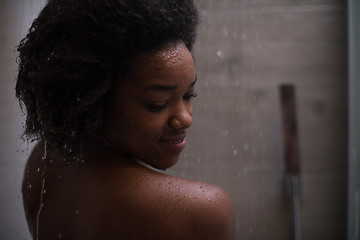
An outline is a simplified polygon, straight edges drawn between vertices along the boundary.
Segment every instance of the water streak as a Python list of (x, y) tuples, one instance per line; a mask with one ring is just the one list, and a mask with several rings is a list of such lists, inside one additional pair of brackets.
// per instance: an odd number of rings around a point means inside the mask
[(46, 192), (45, 187), (45, 177), (47, 162), (46, 164), (47, 156), (47, 142), (48, 141), (44, 140), (44, 150), (42, 158), (42, 164), (41, 181), (41, 185), (40, 198), (40, 202), (36, 220), (36, 240), (39, 240), (39, 232), (40, 226), (39, 222), (42, 209), (44, 205), (43, 199)]

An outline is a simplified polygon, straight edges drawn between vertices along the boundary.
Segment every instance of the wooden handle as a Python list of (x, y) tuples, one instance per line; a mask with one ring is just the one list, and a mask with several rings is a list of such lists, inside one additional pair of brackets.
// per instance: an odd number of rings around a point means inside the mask
[(298, 138), (297, 131), (296, 110), (295, 93), (295, 89), (293, 85), (289, 84), (285, 84), (280, 86), (280, 94), (282, 115), (283, 135), (284, 152), (285, 160), (285, 165), (286, 173), (293, 175), (298, 175), (300, 171), (299, 155), (298, 150)]

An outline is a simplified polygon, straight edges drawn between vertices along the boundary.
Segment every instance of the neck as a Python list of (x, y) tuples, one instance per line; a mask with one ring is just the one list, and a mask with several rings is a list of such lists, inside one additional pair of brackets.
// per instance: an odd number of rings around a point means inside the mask
[(98, 138), (97, 141), (100, 146), (106, 150), (112, 152), (121, 157), (132, 161), (144, 167), (156, 172), (165, 174), (165, 170), (158, 169), (128, 154), (121, 152), (118, 150), (116, 148), (112, 143), (112, 142), (105, 137), (101, 137), (103, 138)]
[(135, 158), (131, 158), (131, 160), (142, 166), (151, 170), (154, 171), (165, 174), (166, 172), (166, 170), (163, 170), (155, 168), (148, 164), (142, 161)]

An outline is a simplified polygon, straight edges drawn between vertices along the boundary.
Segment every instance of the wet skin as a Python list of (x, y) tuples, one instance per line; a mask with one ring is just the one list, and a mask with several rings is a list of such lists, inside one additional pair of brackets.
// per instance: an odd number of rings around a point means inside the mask
[(43, 154), (43, 148), (41, 142), (35, 149), (28, 160), (23, 183), (23, 192), (24, 204), (30, 228), (35, 240), (39, 228), (39, 239), (124, 239), (128, 240), (159, 239), (234, 240), (234, 216), (232, 203), (227, 193), (218, 186), (198, 181), (192, 181), (169, 176), (149, 169), (131, 160), (138, 159), (158, 169), (165, 169), (175, 164), (186, 143), (186, 130), (191, 124), (192, 105), (191, 100), (194, 96), (195, 77), (193, 58), (185, 46), (178, 44), (169, 46), (159, 51), (144, 53), (132, 58), (130, 65), (132, 71), (115, 88), (113, 102), (99, 135), (100, 141), (85, 145), (85, 163), (77, 162), (68, 165), (66, 159), (55, 150), (51, 150), (47, 157), (51, 162), (46, 169), (45, 178), (45, 186), (46, 192), (43, 196), (43, 207), (37, 224), (37, 218), (40, 202), (41, 180), (41, 158)]

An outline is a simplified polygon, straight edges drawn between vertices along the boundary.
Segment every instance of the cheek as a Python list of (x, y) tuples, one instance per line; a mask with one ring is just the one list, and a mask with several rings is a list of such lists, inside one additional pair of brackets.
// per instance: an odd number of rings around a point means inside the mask
[(125, 137), (132, 137), (139, 138), (136, 140), (141, 141), (142, 139), (153, 138), (160, 134), (163, 127), (162, 121), (159, 117), (155, 117), (152, 113), (149, 114), (143, 111), (133, 111), (124, 115), (122, 119), (119, 119), (119, 123), (122, 122), (118, 128), (118, 132), (120, 129)]

